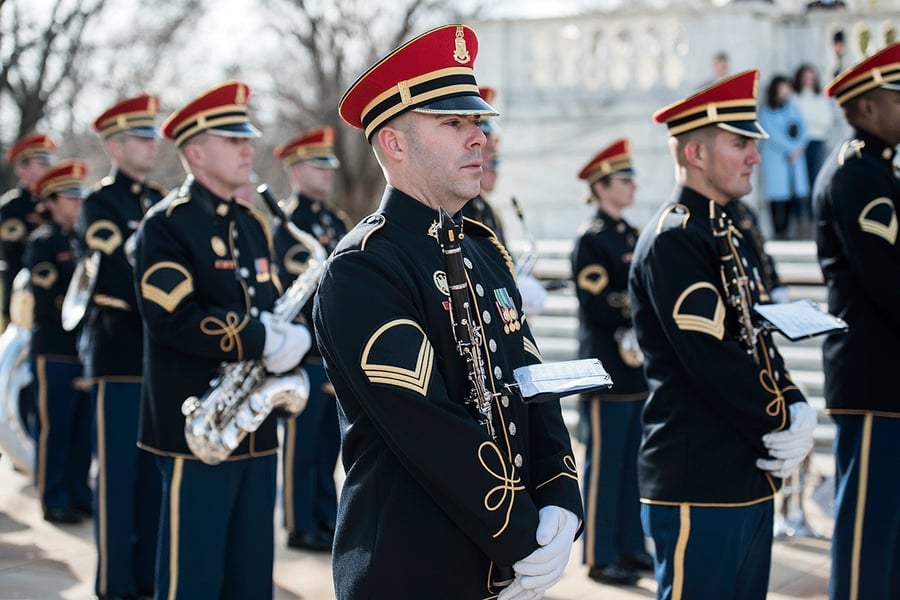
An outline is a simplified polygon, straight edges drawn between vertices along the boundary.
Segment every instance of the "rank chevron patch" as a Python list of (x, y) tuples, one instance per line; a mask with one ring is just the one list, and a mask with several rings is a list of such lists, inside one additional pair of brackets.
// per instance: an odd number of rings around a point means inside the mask
[(724, 338), (724, 330), (725, 308), (718, 291), (710, 282), (696, 282), (685, 289), (678, 298), (674, 306), (672, 316), (679, 329), (683, 331), (693, 331), (707, 334), (719, 340)]
[(361, 368), (371, 383), (380, 383), (410, 390), (423, 396), (427, 395), (434, 364), (434, 350), (423, 330), (416, 322), (409, 319), (396, 319), (379, 327), (369, 339), (365, 346), (361, 360)]
[(895, 213), (894, 206), (890, 199), (882, 197), (871, 201), (864, 207), (859, 216), (858, 221), (860, 226), (863, 231), (877, 236), (888, 241), (891, 245), (895, 244), (898, 232), (898, 221)]

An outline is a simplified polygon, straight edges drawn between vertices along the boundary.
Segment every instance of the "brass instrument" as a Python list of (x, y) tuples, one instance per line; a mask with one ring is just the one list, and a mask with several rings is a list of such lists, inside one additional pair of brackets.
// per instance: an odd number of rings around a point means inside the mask
[[(190, 450), (205, 463), (214, 465), (226, 459), (238, 446), (247, 434), (256, 431), (274, 409), (278, 409), (292, 415), (299, 414), (305, 407), (309, 394), (309, 378), (302, 369), (293, 374), (270, 377), (261, 359), (234, 363), (222, 363), (221, 374), (212, 381), (210, 389), (200, 398), (193, 396), (183, 401), (182, 412), (185, 417), (185, 437)], [(268, 188), (263, 183), (257, 190), (275, 215), (295, 238), (310, 250), (307, 268), (277, 300), (273, 309), (273, 323), (286, 325), (292, 322), (315, 292), (327, 257), (326, 251), (311, 234), (304, 232), (291, 223)]]
[(731, 242), (729, 231), (730, 222), (724, 211), (718, 210), (714, 202), (710, 200), (710, 219), (715, 240), (721, 263), (720, 270), (728, 304), (736, 311), (740, 326), (739, 341), (744, 350), (759, 364), (760, 360), (758, 349), (758, 336), (764, 329), (754, 324), (751, 312), (752, 304), (749, 286), (749, 279), (736, 259), (737, 253)]
[(24, 394), (31, 394), (29, 387), (33, 380), (29, 359), (34, 299), (28, 287), (31, 272), (27, 269), (22, 269), (13, 280), (10, 306), (11, 322), (0, 337), (0, 449), (3, 455), (12, 461), (15, 467), (25, 473), (31, 473), (34, 467), (35, 443), (31, 435), (20, 411), (20, 397)]
[(515, 265), (515, 270), (517, 279), (522, 276), (531, 274), (539, 257), (536, 242), (533, 235), (527, 225), (520, 205), (513, 195), (511, 202), (521, 225), (526, 244), (521, 254), (516, 258)]
[(99, 271), (101, 256), (101, 250), (94, 250), (83, 257), (77, 264), (70, 281), (62, 305), (61, 312), (62, 326), (67, 331), (73, 331), (82, 323), (87, 313), (92, 301)]
[(614, 333), (614, 338), (617, 344), (620, 357), (625, 365), (634, 368), (642, 366), (644, 362), (644, 355), (639, 346), (635, 331), (632, 326), (618, 328)]

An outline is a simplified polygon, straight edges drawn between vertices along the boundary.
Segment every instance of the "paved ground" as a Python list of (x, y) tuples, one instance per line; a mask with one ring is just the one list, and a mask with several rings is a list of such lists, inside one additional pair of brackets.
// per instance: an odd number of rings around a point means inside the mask
[[(0, 600), (90, 600), (95, 560), (90, 523), (63, 527), (52, 525), (42, 520), (33, 487), (28, 478), (12, 470), (9, 461), (0, 460)], [(768, 599), (772, 600), (807, 599), (822, 600), (826, 598), (829, 563), (827, 540), (805, 538), (793, 538), (775, 543)], [(276, 600), (327, 600), (333, 598), (329, 556), (284, 548), (285, 533), (278, 529), (275, 572)], [(630, 600), (655, 597), (655, 584), (651, 576), (643, 578), (637, 587), (624, 588), (602, 585), (587, 579), (584, 566), (580, 565), (581, 545), (576, 543), (569, 565), (562, 581), (545, 596), (551, 600)], [(831, 521), (827, 515), (828, 493), (827, 486), (819, 486), (814, 495), (819, 502), (807, 501), (807, 515), (811, 524), (826, 534), (831, 534)], [(815, 456), (808, 490), (812, 496), (818, 482), (833, 472), (829, 458), (821, 454)]]

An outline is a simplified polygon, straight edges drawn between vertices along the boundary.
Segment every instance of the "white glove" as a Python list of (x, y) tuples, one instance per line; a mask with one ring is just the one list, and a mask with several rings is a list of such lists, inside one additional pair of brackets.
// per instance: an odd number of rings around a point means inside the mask
[(539, 522), (536, 532), (536, 540), (540, 547), (513, 565), (516, 576), (515, 581), (522, 590), (531, 590), (539, 595), (531, 597), (540, 598), (544, 592), (560, 580), (571, 553), (571, 549), (580, 521), (574, 513), (563, 508), (550, 505), (539, 510)]
[(533, 590), (522, 588), (518, 577), (512, 583), (501, 591), (496, 600), (538, 600), (543, 597), (543, 592), (537, 592)]
[(296, 367), (309, 350), (312, 342), (310, 332), (304, 325), (291, 323), (285, 324), (274, 324), (272, 312), (261, 312), (260, 319), (265, 328), (265, 339), (262, 360), (267, 370), (274, 374), (284, 373)]
[(522, 299), (522, 310), (527, 315), (532, 315), (539, 314), (543, 309), (547, 294), (546, 290), (540, 282), (531, 275), (522, 275), (518, 277), (518, 286)]
[(756, 464), (757, 468), (771, 472), (775, 475), (782, 478), (792, 473), (802, 462), (813, 448), (814, 443), (813, 436), (817, 421), (816, 411), (806, 402), (798, 402), (790, 405), (790, 425), (788, 429), (781, 431), (764, 435), (762, 440), (770, 455), (776, 460), (766, 459), (757, 459)]
[(788, 302), (789, 298), (789, 292), (787, 287), (783, 286), (780, 286), (773, 289), (769, 292), (769, 296), (773, 303), (784, 303)]

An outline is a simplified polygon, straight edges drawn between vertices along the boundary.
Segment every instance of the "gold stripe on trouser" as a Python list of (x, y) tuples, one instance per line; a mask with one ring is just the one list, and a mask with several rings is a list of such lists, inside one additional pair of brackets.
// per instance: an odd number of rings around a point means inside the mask
[(295, 532), (294, 495), (294, 470), (296, 438), (296, 424), (295, 417), (285, 419), (285, 432), (283, 462), (284, 462), (284, 479), (283, 483), (285, 520), (287, 530), (290, 532)]
[(683, 592), (685, 573), (685, 557), (690, 531), (690, 510), (691, 508), (689, 504), (679, 504), (679, 534), (676, 542), (673, 569), (672, 592), (672, 600), (681, 600), (683, 597)]
[(170, 489), (169, 518), (170, 522), (169, 543), (169, 581), (168, 600), (175, 600), (177, 593), (177, 584), (179, 576), (178, 569), (178, 556), (180, 523), (179, 518), (180, 495), (183, 473), (184, 458), (179, 457), (174, 459), (174, 465)]
[(36, 479), (37, 491), (43, 510), (47, 511), (47, 506), (43, 504), (46, 485), (46, 477), (47, 447), (50, 430), (50, 425), (47, 394), (46, 358), (39, 355), (36, 359), (36, 373), (38, 385), (38, 411), (40, 422), (40, 430)]
[(98, 470), (97, 477), (97, 490), (98, 512), (97, 518), (98, 536), (98, 591), (105, 596), (107, 591), (108, 565), (108, 558), (107, 535), (108, 530), (107, 509), (107, 454), (105, 444), (105, 382), (100, 379), (97, 383), (96, 404), (96, 425)]
[(591, 458), (590, 483), (587, 495), (587, 510), (585, 532), (586, 562), (590, 566), (595, 566), (595, 553), (596, 523), (598, 482), (600, 469), (601, 449), (600, 409), (601, 401), (595, 398), (590, 400), (590, 421), (592, 441)]
[(866, 413), (864, 417), (862, 438), (860, 446), (860, 462), (858, 488), (855, 508), (856, 512), (855, 517), (853, 540), (851, 565), (850, 600), (858, 600), (860, 571), (860, 561), (868, 478), (872, 429), (874, 417), (872, 413)]

